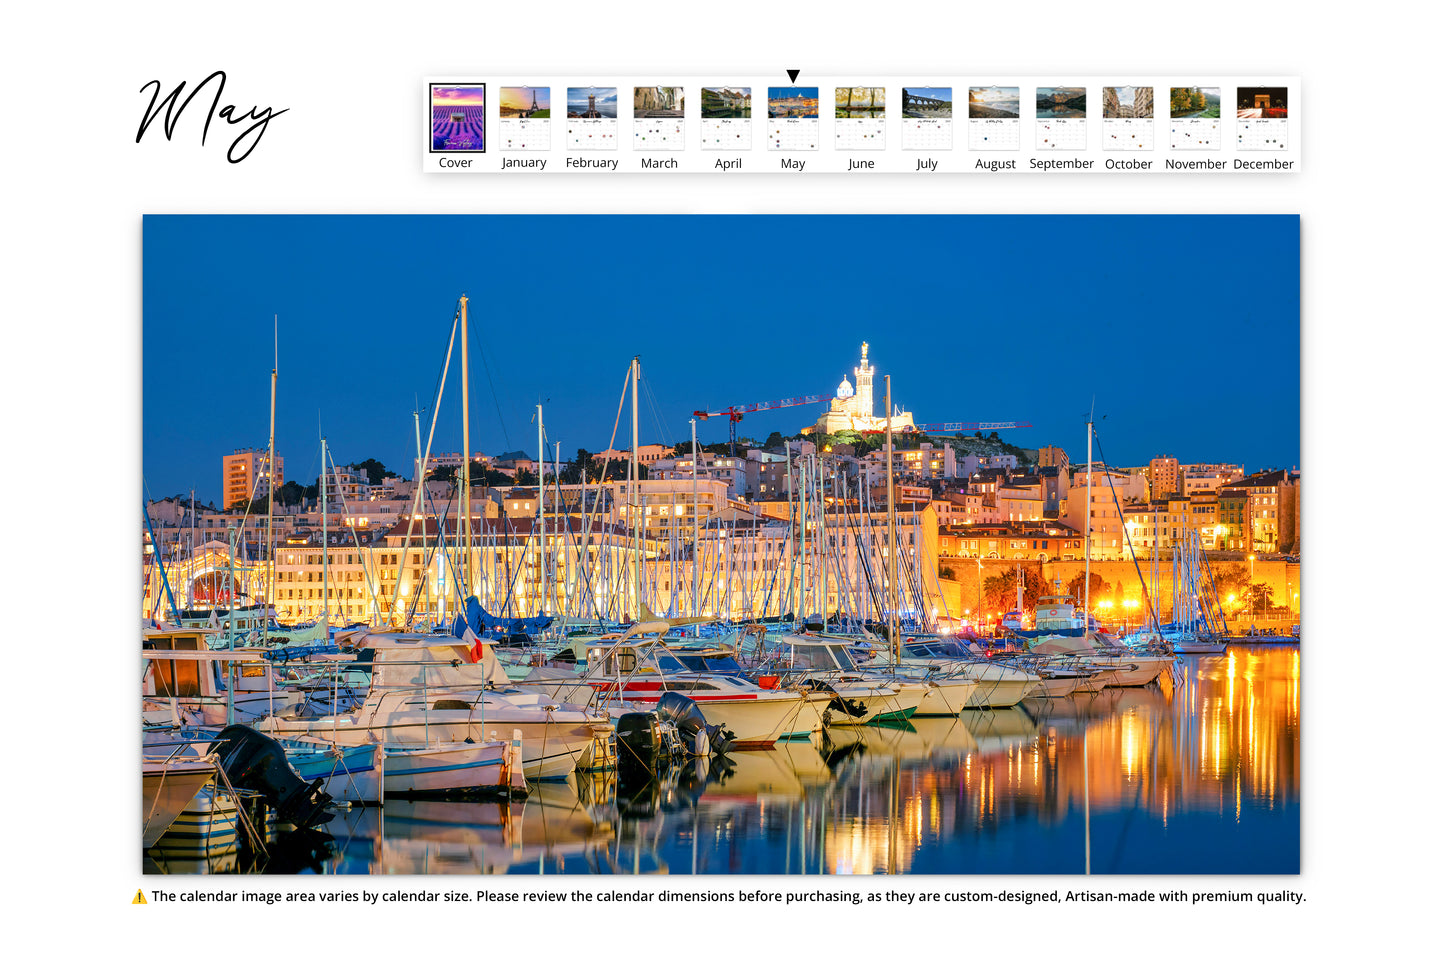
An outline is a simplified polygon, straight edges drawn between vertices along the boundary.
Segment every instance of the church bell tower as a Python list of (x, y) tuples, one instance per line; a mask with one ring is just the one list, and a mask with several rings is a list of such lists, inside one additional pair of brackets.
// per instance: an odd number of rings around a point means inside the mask
[(856, 386), (852, 403), (853, 415), (861, 417), (874, 417), (873, 378), (875, 369), (868, 361), (868, 343), (863, 342), (860, 365), (854, 368)]

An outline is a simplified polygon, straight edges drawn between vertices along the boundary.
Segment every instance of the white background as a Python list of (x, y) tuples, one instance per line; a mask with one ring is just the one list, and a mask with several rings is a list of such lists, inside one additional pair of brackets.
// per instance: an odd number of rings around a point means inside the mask
[[(943, 6), (748, 3), (311, 5), (294, 2), (226, 7), (158, 3), (142, 14), (99, 5), (11, 6), (4, 26), (6, 374), (8, 545), (4, 906), (26, 953), (187, 959), (209, 953), (369, 959), (577, 955), (727, 959), (777, 953), (877, 961), (1013, 956), (1210, 958), (1432, 952), (1439, 813), (1438, 737), (1435, 584), (1409, 565), (1434, 536), (1438, 409), (1438, 134), (1418, 96), (1434, 89), (1439, 14), (1429, 7), (1274, 4)], [(916, 909), (564, 908), (524, 909), (129, 906), (140, 877), (134, 822), (135, 611), (138, 529), (141, 213), (146, 212), (495, 212), (1296, 212), (1302, 214), (1305, 510), (1304, 871), (1302, 878), (1182, 880), (1187, 888), (1303, 889), (1305, 906)], [(787, 66), (821, 74), (1299, 75), (1310, 111), (1305, 169), (1295, 176), (877, 179), (843, 194), (833, 179), (643, 177), (514, 179), (425, 177), (416, 166), (424, 76), (614, 72), (784, 76)], [(145, 81), (195, 82), (217, 67), (229, 71), (228, 100), (290, 107), (245, 164), (226, 165), (221, 136), (202, 149), (192, 129), (134, 144)], [(271, 888), (436, 886), (435, 880), (246, 880)], [(1002, 879), (827, 880), (830, 887), (1003, 886)], [(1249, 337), (1224, 319), (1205, 352), (1246, 361)], [(1177, 880), (1019, 880), (1025, 887), (1169, 887)], [(1237, 252), (1215, 251), (1214, 283), (1237, 283)], [(171, 888), (234, 886), (232, 882), (190, 879)]]

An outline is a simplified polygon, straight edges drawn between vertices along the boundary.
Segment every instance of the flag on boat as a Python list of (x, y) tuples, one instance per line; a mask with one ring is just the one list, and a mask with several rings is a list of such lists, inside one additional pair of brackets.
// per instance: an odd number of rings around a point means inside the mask
[(467, 661), (472, 664), (482, 661), (485, 651), (485, 641), (478, 636), (469, 626), (465, 625), (460, 637), (465, 647), (465, 653)]

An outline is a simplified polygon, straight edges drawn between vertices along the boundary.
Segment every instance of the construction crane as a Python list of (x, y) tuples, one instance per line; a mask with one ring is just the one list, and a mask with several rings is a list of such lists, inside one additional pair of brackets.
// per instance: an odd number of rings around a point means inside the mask
[(742, 420), (745, 413), (750, 413), (830, 401), (835, 397), (831, 394), (818, 394), (781, 399), (777, 401), (735, 406), (712, 412), (694, 411), (694, 416), (703, 420), (713, 417), (728, 416), (730, 423), (730, 455), (736, 456), (736, 424)]

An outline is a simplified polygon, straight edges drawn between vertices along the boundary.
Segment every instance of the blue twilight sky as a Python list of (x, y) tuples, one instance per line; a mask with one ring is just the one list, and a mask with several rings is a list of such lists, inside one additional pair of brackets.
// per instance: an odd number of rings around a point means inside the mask
[[(281, 329), (276, 444), (288, 478), (310, 484), (320, 472), (320, 432), (341, 464), (373, 458), (409, 477), (416, 449), (412, 413), (421, 401), (423, 444), (458, 296), (468, 294), (472, 332), (471, 437), (474, 451), (537, 450), (534, 406), (542, 400), (549, 444), (560, 441), (563, 459), (608, 445), (629, 360), (641, 355), (644, 386), (639, 418), (643, 443), (685, 439), (693, 411), (834, 391), (868, 340), (881, 416), (883, 375), (893, 375), (894, 401), (921, 422), (1009, 420), (1033, 424), (1003, 435), (1019, 446), (1061, 445), (1077, 463), (1084, 459), (1084, 417), (1095, 398), (1105, 453), (1112, 464), (1139, 464), (1156, 455), (1242, 463), (1247, 470), (1298, 465), (1300, 446), (1299, 220), (1294, 216), (149, 216), (144, 219), (143, 473), (154, 498), (194, 488), (202, 501), (219, 499), (221, 455), (267, 444), (273, 313)], [(758, 438), (801, 430), (825, 409), (817, 404), (746, 416), (739, 432)], [(461, 450), (459, 355), (440, 408), (434, 452)], [(726, 440), (725, 418), (698, 423), (700, 442)], [(630, 442), (625, 412), (617, 445)]]

